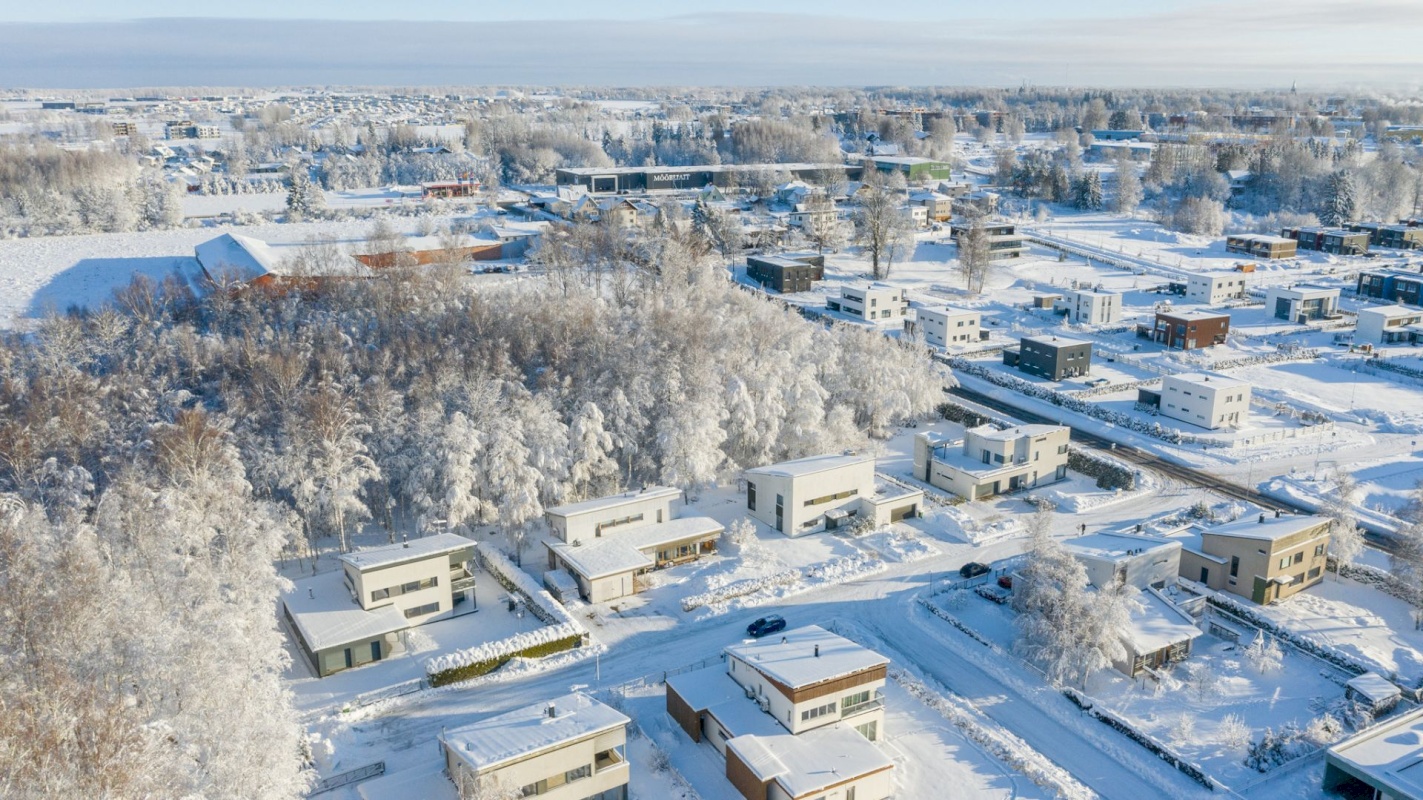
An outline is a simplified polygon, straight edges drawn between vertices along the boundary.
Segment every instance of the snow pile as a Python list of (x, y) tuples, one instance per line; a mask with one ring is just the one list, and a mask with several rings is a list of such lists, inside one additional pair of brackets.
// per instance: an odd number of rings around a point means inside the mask
[(1056, 793), (1061, 798), (1088, 800), (1099, 796), (1019, 738), (985, 717), (966, 700), (958, 702), (944, 691), (932, 689), (925, 683), (902, 669), (892, 667), (888, 676), (914, 697), (938, 713), (991, 755), (1024, 775), (1035, 784)]
[(584, 636), (586, 632), (581, 625), (575, 623), (549, 626), (532, 631), (521, 632), (508, 637), (431, 658), (425, 664), (427, 674), (432, 675), (477, 663), (489, 661), (506, 660), (528, 650), (569, 638)]
[(899, 530), (892, 529), (875, 533), (862, 537), (858, 540), (879, 553), (887, 561), (901, 563), (913, 562), (941, 554), (938, 549), (918, 536)]
[(531, 576), (515, 564), (501, 551), (486, 542), (476, 542), (475, 548), (482, 566), (508, 590), (524, 597), (536, 617), (551, 625), (571, 625), (580, 633), (587, 634), (586, 629)]
[(684, 598), (682, 604), (684, 612), (703, 607), (707, 609), (698, 619), (720, 615), (737, 609), (758, 606), (780, 599), (827, 586), (841, 584), (883, 571), (888, 567), (879, 554), (867, 552), (836, 558), (826, 562), (797, 569), (785, 570), (771, 575), (734, 582), (715, 590)]

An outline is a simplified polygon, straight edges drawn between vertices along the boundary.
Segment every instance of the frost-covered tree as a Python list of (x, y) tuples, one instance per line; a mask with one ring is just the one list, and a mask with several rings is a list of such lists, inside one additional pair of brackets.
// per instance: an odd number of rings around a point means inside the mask
[(569, 427), (570, 473), (573, 497), (579, 499), (601, 495), (611, 488), (619, 470), (614, 457), (614, 436), (604, 428), (604, 416), (596, 404), (590, 401), (579, 408)]
[(1319, 214), (1321, 221), (1330, 226), (1342, 226), (1354, 221), (1357, 211), (1356, 187), (1352, 177), (1346, 170), (1339, 170), (1332, 173), (1328, 180), (1324, 205)]
[(1358, 488), (1352, 474), (1344, 470), (1337, 470), (1332, 477), (1331, 493), (1325, 504), (1324, 513), (1330, 518), (1330, 552), (1335, 560), (1337, 573), (1350, 564), (1364, 549), (1363, 530), (1359, 527), (1357, 513), (1354, 507), (1354, 496)]
[(1283, 660), (1283, 653), (1277, 641), (1261, 630), (1244, 651), (1244, 655), (1252, 667), (1262, 674), (1266, 674), (1277, 670), (1281, 667)]
[(298, 221), (309, 218), (325, 209), (325, 198), (320, 189), (311, 179), (308, 167), (302, 163), (298, 162), (290, 165), (289, 174), (289, 182), (286, 203), (287, 214), (290, 221)]
[[(890, 178), (886, 178), (877, 170), (869, 170), (865, 186), (858, 195), (859, 206), (855, 213), (856, 239), (865, 254), (870, 258), (873, 278), (880, 281), (888, 276), (894, 262), (911, 251), (914, 243), (914, 229), (908, 213), (902, 208), (904, 197), (902, 187), (896, 187)], [(890, 173), (897, 178), (900, 173)]]
[(1087, 210), (1101, 210), (1104, 202), (1102, 185), (1099, 173), (1095, 171), (1087, 171), (1075, 183), (1073, 189), (1073, 202), (1077, 208)]
[(1135, 162), (1126, 157), (1118, 160), (1115, 171), (1116, 181), (1116, 191), (1113, 197), (1113, 210), (1118, 213), (1130, 215), (1134, 213), (1140, 205), (1143, 197), (1143, 188)]
[(978, 294), (982, 292), (991, 268), (992, 262), (989, 235), (982, 216), (975, 216), (970, 219), (968, 226), (957, 236), (956, 240), (960, 270), (967, 291), (972, 294)]

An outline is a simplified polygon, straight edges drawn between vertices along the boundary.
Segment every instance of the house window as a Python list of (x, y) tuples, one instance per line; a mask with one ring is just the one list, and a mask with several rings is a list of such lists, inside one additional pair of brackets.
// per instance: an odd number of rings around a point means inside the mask
[(1059, 455), (1066, 454), (1068, 451), (1068, 444), (1063, 444), (1059, 446), (1057, 451)]
[(868, 689), (842, 698), (841, 703), (842, 709), (847, 709), (870, 701), (871, 693)]
[(1318, 567), (1314, 567), (1309, 570), (1308, 574), (1308, 578), (1311, 580), (1315, 579), (1319, 577), (1321, 573), (1321, 569)]
[(387, 588), (384, 589), (376, 590), (371, 591), (371, 600), (376, 601), (390, 598), (391, 589)]
[(1303, 562), (1304, 558), (1303, 550), (1295, 554), (1293, 558), (1293, 563), (1298, 564)]
[(412, 619), (416, 617), (436, 613), (439, 609), (439, 601), (407, 609), (405, 610), (404, 614), (407, 619)]
[(1326, 546), (1325, 544), (1318, 544), (1314, 549), (1314, 556), (1319, 557), (1323, 555), (1325, 550)]
[(837, 704), (833, 702), (828, 704), (806, 710), (801, 713), (801, 721), (807, 721), (812, 720), (822, 716), (833, 714), (836, 712)]
[(747, 483), (748, 510), (756, 510), (756, 487), (754, 483)]
[(1239, 556), (1232, 556), (1231, 558), (1229, 574), (1231, 578), (1238, 577), (1238, 572), (1240, 561)]
[(1291, 560), (1289, 556), (1286, 556), (1281, 558), (1279, 565), (1279, 569), (1284, 569), (1288, 568), (1291, 563)]

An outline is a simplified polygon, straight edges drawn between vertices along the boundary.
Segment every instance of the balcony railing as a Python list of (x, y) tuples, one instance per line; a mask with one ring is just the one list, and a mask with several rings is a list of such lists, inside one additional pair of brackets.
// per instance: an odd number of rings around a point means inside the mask
[(841, 717), (843, 718), (875, 710), (884, 706), (883, 696), (881, 695), (872, 698), (867, 701), (850, 706), (842, 708)]
[(594, 770), (595, 774), (603, 772), (604, 770), (616, 767), (625, 761), (621, 754), (615, 750), (609, 750), (603, 752), (597, 753), (595, 757)]
[(463, 566), (452, 567), (449, 574), (449, 584), (452, 592), (456, 592), (474, 588), (476, 584), (475, 579), (471, 572)]

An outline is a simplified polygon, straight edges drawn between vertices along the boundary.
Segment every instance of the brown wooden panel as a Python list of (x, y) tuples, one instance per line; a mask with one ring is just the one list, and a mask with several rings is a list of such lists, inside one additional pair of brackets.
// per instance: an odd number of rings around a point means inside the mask
[(667, 712), (682, 728), (694, 742), (700, 742), (701, 736), (700, 714), (698, 710), (692, 708), (669, 684), (666, 691), (666, 706)]
[(732, 747), (727, 747), (726, 752), (726, 770), (727, 778), (746, 800), (768, 800), (768, 781), (761, 781), (755, 774), (738, 756)]
[(881, 665), (876, 667), (851, 675), (800, 688), (787, 695), (795, 704), (844, 691), (858, 686), (887, 679), (887, 665)]

